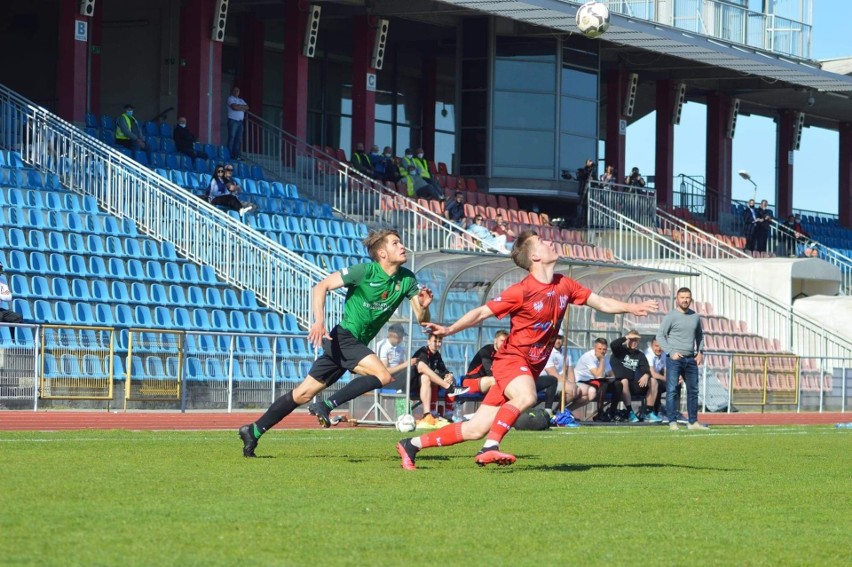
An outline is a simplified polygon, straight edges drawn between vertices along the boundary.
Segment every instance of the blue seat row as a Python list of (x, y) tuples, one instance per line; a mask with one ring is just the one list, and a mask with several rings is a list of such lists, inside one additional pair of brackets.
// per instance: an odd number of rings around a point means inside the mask
[(31, 229), (65, 231), (76, 233), (107, 235), (120, 235), (137, 237), (138, 233), (135, 221), (129, 218), (119, 219), (109, 215), (94, 213), (61, 212), (54, 210), (42, 210), (34, 208), (14, 207), (0, 208), (0, 225)]
[(0, 186), (31, 189), (45, 189), (57, 191), (63, 189), (57, 174), (43, 174), (38, 171), (30, 169), (11, 169), (7, 167), (0, 167)]
[(6, 230), (0, 229), (0, 248), (5, 249), (9, 248), (21, 251), (32, 251), (90, 255), (110, 255), (122, 258), (137, 258), (145, 260), (163, 260), (184, 263), (185, 259), (178, 257), (173, 244), (168, 242), (159, 243), (149, 238), (137, 238), (122, 236), (104, 236), (92, 234), (83, 235), (74, 233), (65, 233), (57, 231), (45, 231), (38, 229), (25, 230), (17, 227)]
[(252, 358), (241, 360), (221, 360), (217, 358), (210, 358), (202, 359), (195, 357), (187, 357), (185, 378), (190, 381), (227, 381), (231, 373), (234, 381), (256, 381), (271, 382), (274, 378), (275, 382), (286, 381), (298, 381), (304, 378), (309, 372), (312, 362), (308, 360), (295, 361), (291, 360), (281, 360), (277, 365), (270, 360), (266, 359), (257, 360)]
[(0, 205), (54, 210), (64, 212), (79, 212), (98, 213), (99, 211), (96, 201), (91, 197), (81, 197), (76, 194), (68, 192), (63, 189), (56, 190), (28, 189), (22, 189), (18, 187), (0, 189)]
[(144, 261), (135, 259), (126, 260), (116, 257), (89, 256), (87, 261), (83, 255), (72, 254), (66, 258), (65, 254), (55, 253), (29, 252), (29, 259), (24, 251), (12, 250), (6, 263), (4, 252), (0, 251), (0, 262), (11, 271), (21, 274), (35, 274), (67, 277), (71, 276), (138, 281), (215, 285), (225, 285), (217, 279), (212, 267), (204, 266), (199, 269), (195, 264), (170, 261), (148, 260)]

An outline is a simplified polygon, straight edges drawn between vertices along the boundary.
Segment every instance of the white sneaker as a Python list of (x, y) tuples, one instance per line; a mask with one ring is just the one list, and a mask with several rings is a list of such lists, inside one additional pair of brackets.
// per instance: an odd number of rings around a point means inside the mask
[(670, 422), (669, 425), (669, 429), (673, 431), (679, 430), (679, 426), (677, 422), (676, 421), (674, 422)]
[(239, 211), (239, 215), (243, 216), (247, 213), (253, 211), (255, 207), (254, 205), (249, 205), (242, 207)]
[(708, 426), (697, 421), (696, 422), (690, 423), (688, 425), (688, 429), (691, 430), (706, 430), (710, 428)]

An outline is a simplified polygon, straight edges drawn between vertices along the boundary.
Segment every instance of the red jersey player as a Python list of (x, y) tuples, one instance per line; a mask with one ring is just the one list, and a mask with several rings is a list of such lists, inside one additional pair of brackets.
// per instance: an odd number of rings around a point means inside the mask
[(499, 451), (499, 443), (515, 422), (520, 413), (534, 405), (537, 398), (534, 378), (544, 369), (551, 350), (551, 338), (556, 335), (569, 304), (589, 306), (601, 312), (613, 314), (630, 313), (636, 316), (644, 316), (657, 310), (657, 302), (628, 303), (599, 296), (568, 277), (553, 272), (558, 256), (552, 241), (540, 239), (535, 231), (524, 231), (515, 242), (511, 256), (516, 265), (529, 271), (529, 275), (484, 305), (473, 309), (449, 326), (426, 323), (433, 335), (448, 336), (477, 325), (491, 316), (501, 318), (510, 314), (510, 333), (502, 348), (495, 355), (492, 367), (495, 383), (470, 421), (452, 424), (419, 437), (402, 439), (396, 446), (404, 469), (414, 470), (416, 452), (429, 447), (451, 445), (488, 436), (482, 449), (476, 456), (475, 462), (482, 467), (488, 464), (509, 465), (515, 462), (515, 456)]

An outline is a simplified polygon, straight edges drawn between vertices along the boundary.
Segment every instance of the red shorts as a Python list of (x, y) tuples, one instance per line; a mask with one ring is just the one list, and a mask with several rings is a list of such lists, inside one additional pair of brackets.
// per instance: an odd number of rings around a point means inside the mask
[(492, 365), (492, 373), (495, 379), (495, 384), (489, 390), (485, 396), (482, 403), (488, 405), (500, 407), (508, 401), (504, 393), (505, 389), (512, 381), (521, 376), (533, 376), (538, 374), (537, 370), (531, 367), (525, 358), (518, 356), (504, 356), (499, 359), (494, 361)]

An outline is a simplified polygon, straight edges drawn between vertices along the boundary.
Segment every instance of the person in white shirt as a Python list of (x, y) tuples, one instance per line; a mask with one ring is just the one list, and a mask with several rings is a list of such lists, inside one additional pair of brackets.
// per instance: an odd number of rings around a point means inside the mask
[(231, 93), (227, 100), (228, 136), (228, 147), (232, 159), (237, 160), (241, 160), (241, 152), (242, 134), (245, 116), (245, 112), (249, 110), (249, 107), (245, 100), (239, 97), (240, 89), (236, 86), (232, 88)]
[(376, 353), (378, 357), (385, 365), (389, 369), (391, 374), (404, 370), (409, 365), (405, 359), (405, 349), (401, 341), (406, 334), (401, 324), (391, 324), (388, 329), (387, 337), (383, 340), (379, 342), (376, 348)]
[[(3, 273), (3, 266), (0, 264), (0, 302), (4, 302), (0, 306), (0, 323), (23, 323), (23, 317), (18, 313), (9, 309), (9, 302), (12, 302), (13, 296), (7, 282), (6, 277)], [(15, 327), (10, 325), (10, 334), (13, 339), (15, 338)]]
[(603, 338), (597, 338), (594, 343), (594, 348), (581, 356), (574, 367), (574, 376), (575, 384), (571, 384), (569, 379), (568, 389), (575, 385), (573, 397), (567, 398), (572, 400), (568, 408), (572, 412), (598, 399), (598, 420), (606, 420), (605, 414), (600, 411), (607, 387), (612, 383), (613, 373), (607, 356), (608, 342)]

